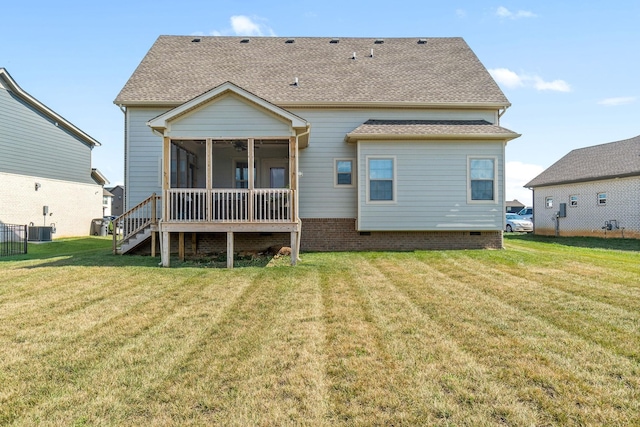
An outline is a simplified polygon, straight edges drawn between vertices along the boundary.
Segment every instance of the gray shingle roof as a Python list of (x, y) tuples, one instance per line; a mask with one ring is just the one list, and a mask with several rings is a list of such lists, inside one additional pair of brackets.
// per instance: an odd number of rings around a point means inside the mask
[[(183, 103), (225, 82), (229, 81), (279, 106), (327, 103), (382, 103), (453, 104), (507, 106), (509, 102), (487, 71), (462, 38), (427, 38), (425, 43), (419, 43), (417, 38), (389, 38), (378, 44), (374, 38), (341, 38), (338, 43), (331, 43), (331, 38), (236, 37), (160, 36), (151, 48), (115, 100), (115, 104), (134, 105), (152, 104), (175, 105)], [(299, 85), (293, 85), (297, 77)]]
[(356, 139), (360, 136), (392, 135), (397, 136), (414, 136), (422, 135), (443, 136), (460, 135), (482, 137), (493, 137), (510, 139), (518, 137), (520, 135), (508, 129), (495, 125), (483, 120), (369, 120), (348, 134), (349, 139)]
[(578, 149), (571, 151), (524, 186), (530, 188), (576, 182), (580, 182), (630, 176), (640, 175), (640, 135), (629, 139)]

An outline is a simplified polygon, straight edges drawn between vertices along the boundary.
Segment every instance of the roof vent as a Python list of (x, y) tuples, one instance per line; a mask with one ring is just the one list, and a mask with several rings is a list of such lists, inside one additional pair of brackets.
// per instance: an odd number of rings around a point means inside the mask
[(331, 39), (329, 43), (334, 44), (340, 43), (339, 42), (340, 39), (338, 38), (334, 38), (332, 39)]
[(290, 85), (294, 87), (299, 87), (299, 81), (298, 77), (295, 77), (294, 81), (295, 82)]
[(355, 60), (357, 59), (356, 54), (356, 52), (354, 51), (351, 59)]
[(420, 44), (427, 44), (427, 39), (422, 38), (420, 39), (419, 39), (417, 43)]
[(384, 43), (384, 39), (376, 39), (374, 43), (377, 44), (382, 44)]
[(244, 38), (240, 40), (240, 43), (249, 43), (250, 39), (248, 38)]
[(374, 56), (374, 50), (375, 49), (371, 48), (370, 53), (370, 57), (373, 58)]
[(193, 38), (191, 42), (196, 43), (198, 43), (202, 40), (199, 38)]
[(287, 39), (285, 42), (285, 43), (290, 44), (291, 44), (295, 43), (295, 39)]

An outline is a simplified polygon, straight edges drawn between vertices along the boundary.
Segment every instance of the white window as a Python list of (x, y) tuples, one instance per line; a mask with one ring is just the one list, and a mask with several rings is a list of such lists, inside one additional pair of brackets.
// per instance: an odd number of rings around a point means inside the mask
[(552, 208), (553, 206), (553, 197), (549, 196), (547, 197), (545, 197), (545, 207), (548, 208)]
[(597, 204), (600, 206), (606, 205), (607, 201), (607, 194), (606, 192), (602, 192), (597, 194)]
[(334, 187), (354, 187), (354, 159), (334, 159)]
[(496, 170), (497, 158), (469, 158), (468, 160), (468, 197), (470, 201), (496, 201)]
[(367, 157), (367, 174), (368, 182), (367, 191), (368, 195), (367, 200), (371, 202), (392, 202), (396, 200), (395, 191), (395, 158), (381, 157)]
[(569, 205), (571, 206), (569, 207), (576, 207), (578, 204), (578, 196), (576, 195), (570, 195), (569, 199), (570, 201)]

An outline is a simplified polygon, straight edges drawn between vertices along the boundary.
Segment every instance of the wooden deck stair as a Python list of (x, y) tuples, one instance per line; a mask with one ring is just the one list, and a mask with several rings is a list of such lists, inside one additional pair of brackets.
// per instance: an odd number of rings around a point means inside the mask
[(160, 211), (160, 204), (161, 198), (154, 193), (149, 197), (119, 217), (114, 220), (116, 224), (113, 241), (113, 254), (124, 254), (134, 249), (146, 241), (151, 237), (153, 231), (157, 231), (158, 219), (157, 213)]

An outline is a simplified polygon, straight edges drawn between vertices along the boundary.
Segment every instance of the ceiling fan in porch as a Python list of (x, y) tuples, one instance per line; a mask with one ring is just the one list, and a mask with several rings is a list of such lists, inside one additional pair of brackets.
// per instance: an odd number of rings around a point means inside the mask
[[(236, 140), (232, 143), (234, 148), (236, 152), (246, 151), (247, 149), (247, 145), (246, 141), (240, 140)], [(256, 145), (254, 145), (255, 150), (256, 149), (259, 149), (260, 147)]]

